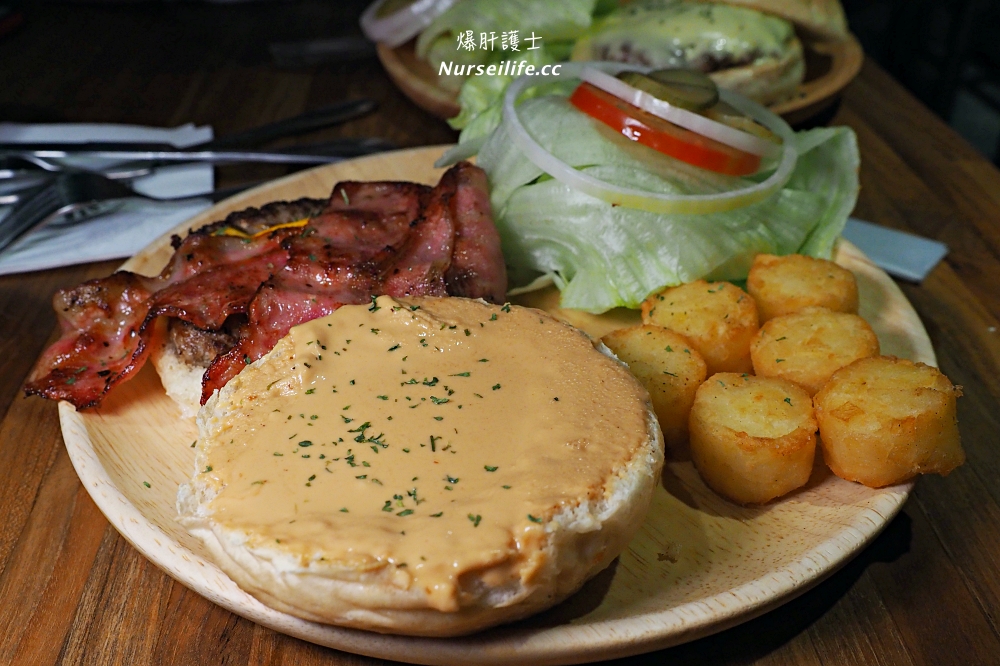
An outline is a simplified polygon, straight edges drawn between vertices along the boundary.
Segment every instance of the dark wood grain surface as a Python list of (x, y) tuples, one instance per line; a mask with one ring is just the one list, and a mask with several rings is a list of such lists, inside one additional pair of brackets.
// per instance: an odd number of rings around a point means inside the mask
[[(945, 241), (952, 251), (922, 285), (902, 284), (929, 330), (943, 371), (965, 389), (958, 413), (968, 463), (948, 477), (923, 478), (903, 511), (865, 551), (817, 587), (767, 615), (720, 634), (662, 652), (616, 663), (731, 664), (1000, 664), (1000, 323), (1000, 173), (875, 65), (868, 64), (847, 91), (833, 122), (856, 129), (863, 159), (858, 217)], [(57, 323), (49, 304), (53, 290), (113, 271), (116, 261), (0, 278), (0, 598), (0, 664), (375, 664), (374, 660), (322, 648), (255, 625), (216, 606), (178, 584), (137, 553), (104, 519), (78, 480), (63, 447), (54, 403), (20, 396), (19, 386)], [(412, 105), (393, 88), (374, 58), (280, 70), (266, 51), (269, 42), (357, 34), (358, 2), (283, 2), (225, 6), (193, 4), (28, 4), (23, 27), (0, 40), (0, 120), (118, 122), (168, 126), (188, 122), (213, 125), (220, 135), (348, 98), (369, 96), (381, 103), (375, 115), (306, 137), (310, 140), (367, 135), (386, 137), (403, 147), (453, 141), (450, 128)], [(282, 175), (284, 169), (246, 166), (220, 169), (221, 185)]]

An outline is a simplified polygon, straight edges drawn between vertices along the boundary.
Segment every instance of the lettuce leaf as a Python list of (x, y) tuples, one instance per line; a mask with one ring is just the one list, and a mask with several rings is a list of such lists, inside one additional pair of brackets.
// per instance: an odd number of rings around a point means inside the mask
[[(795, 138), (800, 157), (790, 181), (782, 190), (762, 202), (733, 211), (703, 215), (672, 215), (652, 213), (609, 204), (572, 189), (542, 172), (521, 154), (501, 125), (484, 143), (477, 159), (491, 180), (491, 200), (513, 287), (526, 285), (540, 274), (551, 274), (562, 290), (562, 306), (598, 313), (620, 306), (635, 308), (653, 291), (701, 278), (728, 280), (743, 280), (756, 253), (786, 254), (797, 252), (828, 258), (857, 198), (859, 158), (855, 135), (849, 128), (824, 128), (798, 133)], [(661, 192), (700, 193), (719, 191), (749, 184), (748, 180), (715, 174), (686, 165), (621, 137), (573, 108), (564, 97), (551, 95), (527, 100), (518, 107), (519, 117), (536, 141), (567, 163), (611, 183)]]
[[(462, 130), (459, 136), (458, 145), (448, 150), (434, 165), (439, 167), (448, 166), (478, 153), (485, 142), (502, 122), (503, 93), (515, 76), (473, 76), (466, 81), (459, 97), (462, 107), (460, 115), (447, 121), (452, 127)], [(519, 103), (538, 96), (554, 94), (568, 96), (578, 83), (574, 80), (567, 79), (541, 83), (524, 89), (518, 99)], [(522, 59), (536, 67), (556, 62), (545, 54), (545, 50), (539, 50)]]
[[(502, 75), (489, 76), (471, 76), (464, 82), (458, 97), (461, 113), (448, 121), (453, 128), (463, 130), (464, 141), (489, 134), (499, 125), (503, 94), (508, 86), (517, 76), (511, 75)], [(540, 70), (543, 65), (557, 63), (556, 59), (551, 56), (545, 48), (517, 53), (506, 59), (516, 63), (522, 60)], [(485, 121), (479, 117), (484, 115), (488, 118)]]

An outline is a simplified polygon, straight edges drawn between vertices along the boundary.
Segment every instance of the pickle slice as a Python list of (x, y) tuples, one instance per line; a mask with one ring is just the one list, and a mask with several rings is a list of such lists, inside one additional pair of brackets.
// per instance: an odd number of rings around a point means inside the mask
[(743, 114), (733, 107), (722, 101), (710, 108), (705, 110), (702, 114), (710, 119), (761, 138), (779, 145), (783, 142), (781, 138), (759, 123)]
[(698, 71), (681, 69), (661, 69), (645, 74), (633, 71), (625, 71), (616, 75), (620, 80), (667, 103), (695, 112), (699, 112), (716, 104), (719, 98), (716, 84), (706, 75)]

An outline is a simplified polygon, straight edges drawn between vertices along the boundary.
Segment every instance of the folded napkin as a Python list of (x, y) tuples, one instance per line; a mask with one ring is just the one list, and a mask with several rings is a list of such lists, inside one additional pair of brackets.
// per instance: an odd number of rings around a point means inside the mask
[[(161, 234), (212, 205), (208, 200), (198, 199), (179, 202), (154, 202), (137, 198), (126, 200), (120, 209), (77, 225), (46, 228), (22, 237), (0, 257), (0, 275), (30, 271), (131, 256)], [(109, 124), (45, 124), (35, 125), (0, 123), (0, 143), (115, 141), (169, 143), (180, 148), (212, 140), (212, 127), (199, 127), (189, 124), (171, 129)], [(175, 197), (211, 191), (215, 185), (212, 165), (180, 165), (160, 168), (154, 174), (132, 181), (132, 186), (139, 191), (159, 197)], [(105, 160), (74, 160), (73, 165), (88, 168), (102, 168), (113, 164)], [(0, 225), (10, 208), (0, 207)]]
[(885, 227), (880, 226), (854, 218), (849, 218), (842, 235), (860, 249), (878, 266), (892, 276), (920, 283), (948, 252), (948, 247), (943, 243)]

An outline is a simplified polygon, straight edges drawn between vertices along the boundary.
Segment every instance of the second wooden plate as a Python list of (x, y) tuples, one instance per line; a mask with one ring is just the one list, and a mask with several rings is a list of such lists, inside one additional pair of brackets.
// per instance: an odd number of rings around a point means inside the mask
[[(835, 102), (839, 93), (860, 71), (864, 56), (860, 44), (852, 34), (847, 39), (838, 41), (820, 41), (803, 37), (806, 65), (805, 79), (791, 98), (772, 106), (771, 110), (782, 116), (791, 124), (799, 123), (817, 114)], [(385, 69), (402, 92), (420, 107), (443, 119), (451, 118), (460, 112), (456, 93), (440, 86), (437, 74), (428, 63), (418, 58), (414, 50), (415, 41), (393, 49), (378, 44), (377, 53)]]

